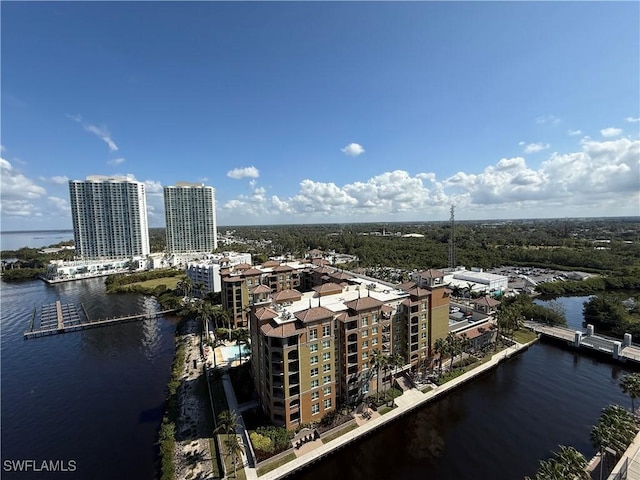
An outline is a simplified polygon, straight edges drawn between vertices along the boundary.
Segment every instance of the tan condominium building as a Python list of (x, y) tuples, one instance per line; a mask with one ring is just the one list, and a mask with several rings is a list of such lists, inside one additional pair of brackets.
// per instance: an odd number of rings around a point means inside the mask
[[(350, 276), (342, 282), (329, 281), (329, 275), (323, 275), (325, 282), (304, 293), (294, 289), (268, 293), (263, 284), (252, 285), (254, 294), (249, 294), (247, 311), (251, 338), (253, 376), (262, 409), (274, 423), (293, 429), (304, 423), (316, 422), (339, 405), (355, 405), (382, 385), (382, 381), (372, 363), (373, 356), (398, 354), (402, 357), (405, 369), (416, 367), (433, 353), (432, 348), (436, 339), (446, 336), (448, 325), (448, 295), (444, 284), (420, 287), (413, 283), (399, 288), (350, 275), (346, 272), (332, 271), (333, 277)], [(392, 383), (394, 370), (386, 372), (385, 382)], [(313, 274), (307, 270), (300, 274), (308, 276)]]

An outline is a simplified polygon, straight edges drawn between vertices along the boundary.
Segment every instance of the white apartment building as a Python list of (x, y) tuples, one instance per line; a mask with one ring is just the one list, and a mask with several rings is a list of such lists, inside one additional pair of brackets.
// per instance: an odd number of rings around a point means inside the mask
[(241, 264), (252, 265), (251, 253), (224, 252), (207, 256), (206, 260), (200, 261), (187, 262), (186, 269), (186, 274), (193, 284), (201, 287), (203, 292), (221, 292), (221, 280), (220, 269), (230, 267)]
[(82, 259), (115, 259), (145, 256), (150, 253), (145, 188), (145, 184), (126, 177), (113, 177), (94, 175), (82, 180), (69, 180), (70, 202), (76, 252), (76, 257)]
[(166, 246), (168, 254), (182, 253), (213, 252), (218, 246), (215, 205), (215, 191), (213, 187), (193, 183), (179, 182), (174, 186), (164, 186), (165, 217), (166, 223)]

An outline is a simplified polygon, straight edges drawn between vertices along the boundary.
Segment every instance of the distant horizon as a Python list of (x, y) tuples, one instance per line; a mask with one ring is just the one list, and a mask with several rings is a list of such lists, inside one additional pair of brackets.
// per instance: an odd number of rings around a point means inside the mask
[(640, 214), (640, 2), (53, 2), (5, 2), (2, 6), (2, 143), (0, 147), (0, 224), (9, 231), (54, 229), (71, 223), (69, 182), (93, 175), (124, 176), (145, 184), (149, 227), (160, 229), (165, 222), (163, 188), (181, 181), (215, 187), (218, 225), (285, 225), (338, 223), (413, 222), (426, 216), (447, 222), (451, 203), (460, 217), (529, 217), (634, 216)]
[[(275, 224), (230, 225), (217, 225), (218, 231), (222, 228), (251, 227), (280, 227), (308, 226), (319, 225), (378, 225), (448, 223), (451, 221), (450, 220), (425, 220), (391, 221), (351, 222), (327, 222), (305, 223)], [(455, 223), (474, 223), (497, 222), (549, 221), (562, 221), (589, 220), (594, 221), (621, 220), (626, 219), (640, 221), (640, 215), (623, 216), (605, 216), (583, 217), (559, 217), (515, 218), (496, 218), (494, 219), (488, 218), (476, 220), (455, 219)], [(0, 230), (0, 234), (45, 233), (57, 232), (64, 233), (73, 232), (73, 229), (57, 229), (45, 230), (42, 229), (38, 230)], [(167, 226), (150, 226), (149, 229), (165, 229)]]

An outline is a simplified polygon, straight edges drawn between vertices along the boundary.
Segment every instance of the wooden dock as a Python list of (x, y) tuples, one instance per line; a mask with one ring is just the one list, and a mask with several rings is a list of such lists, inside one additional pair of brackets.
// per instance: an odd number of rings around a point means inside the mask
[(74, 304), (63, 304), (57, 300), (55, 304), (43, 305), (40, 317), (39, 328), (35, 328), (33, 317), (30, 323), (30, 329), (24, 332), (23, 336), (26, 339), (72, 332), (86, 329), (112, 325), (116, 324), (149, 319), (156, 319), (166, 314), (175, 312), (175, 309), (170, 309), (149, 313), (135, 314), (109, 318), (97, 319), (89, 319), (85, 312), (85, 318), (83, 321), (79, 313)]

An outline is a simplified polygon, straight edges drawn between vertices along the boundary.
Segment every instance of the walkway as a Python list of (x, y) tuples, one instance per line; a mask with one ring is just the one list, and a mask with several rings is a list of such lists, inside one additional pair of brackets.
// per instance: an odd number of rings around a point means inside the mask
[[(344, 434), (326, 444), (322, 444), (282, 466), (260, 476), (260, 480), (276, 480), (284, 477), (312, 462), (353, 441), (362, 436), (366, 435), (401, 416), (406, 414), (438, 396), (458, 387), (480, 374), (495, 367), (506, 359), (511, 357), (521, 350), (528, 348), (529, 344), (517, 344), (493, 355), (491, 360), (428, 392), (424, 393), (416, 389), (409, 390), (395, 400), (397, 407), (383, 415), (371, 419), (363, 423), (357, 422), (359, 427)], [(245, 469), (246, 472), (252, 469)]]
[[(628, 447), (623, 456), (614, 468), (607, 480), (621, 480), (625, 479), (630, 480), (640, 480), (640, 432), (639, 432), (630, 446)], [(624, 469), (626, 463), (626, 476), (624, 476)]]

